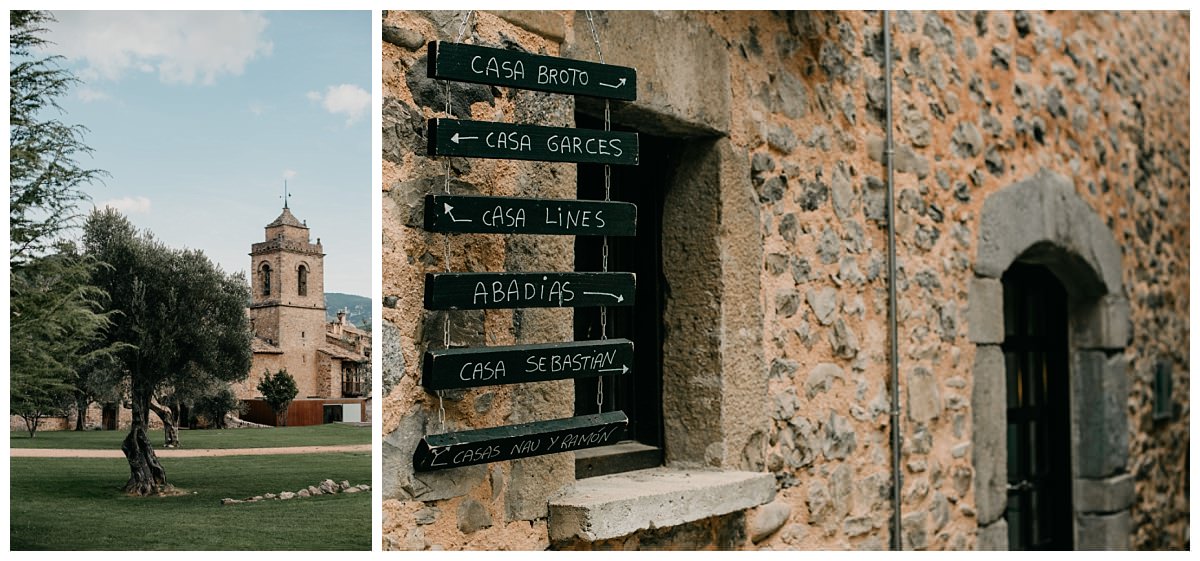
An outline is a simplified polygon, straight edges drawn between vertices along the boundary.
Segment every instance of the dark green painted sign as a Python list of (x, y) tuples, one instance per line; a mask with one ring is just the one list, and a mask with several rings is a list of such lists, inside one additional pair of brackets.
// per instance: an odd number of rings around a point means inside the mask
[(428, 390), (450, 389), (626, 374), (632, 371), (634, 345), (627, 339), (607, 340), (473, 348), (458, 348), (427, 351), (424, 356), (422, 385)]
[(635, 100), (637, 88), (636, 72), (633, 68), (472, 45), (434, 41), (429, 43), (428, 76), (432, 78), (510, 87), (555, 93), (572, 94), (629, 101)]
[(427, 436), (421, 439), (413, 456), (415, 471), (422, 472), (558, 453), (614, 444), (622, 439), (629, 421), (624, 412), (615, 411), (600, 414)]
[(527, 273), (485, 272), (481, 273), (426, 273), (424, 307), (429, 310), (494, 309), (552, 307), (632, 306), (635, 293), (635, 274), (625, 272), (549, 272)]
[(448, 119), (430, 119), (428, 126), (428, 154), (432, 156), (454, 156), (503, 159), (627, 165), (638, 165), (638, 135), (634, 133), (560, 127), (549, 127), (480, 121)]
[(636, 205), (630, 203), (587, 200), (438, 195), (425, 195), (424, 229), (435, 232), (522, 234), (632, 236), (636, 234)]

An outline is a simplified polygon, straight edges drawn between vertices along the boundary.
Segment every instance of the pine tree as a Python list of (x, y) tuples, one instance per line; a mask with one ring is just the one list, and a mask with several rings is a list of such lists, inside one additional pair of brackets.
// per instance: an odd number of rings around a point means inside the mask
[(84, 142), (85, 126), (64, 124), (53, 115), (63, 112), (57, 100), (79, 81), (70, 71), (59, 67), (60, 56), (35, 57), (35, 50), (48, 42), (41, 37), (46, 31), (43, 25), (54, 20), (48, 13), (36, 11), (11, 11), (10, 20), (10, 267), (16, 267), (51, 249), (65, 230), (74, 225), (78, 216), (77, 204), (90, 199), (83, 188), (107, 175), (103, 170), (82, 168), (75, 159), (92, 151)]
[(10, 22), (10, 404), (13, 412), (24, 417), (32, 438), (43, 416), (63, 414), (71, 404), (80, 365), (112, 353), (114, 346), (93, 344), (110, 322), (110, 316), (100, 311), (107, 295), (90, 284), (90, 276), (101, 264), (77, 254), (73, 245), (63, 240), (63, 234), (73, 225), (79, 203), (88, 199), (83, 187), (104, 175), (104, 171), (80, 168), (74, 158), (91, 150), (83, 141), (84, 127), (64, 124), (49, 114), (61, 110), (56, 100), (78, 81), (70, 72), (58, 67), (58, 57), (34, 57), (36, 48), (45, 44), (43, 24), (53, 19), (45, 12), (11, 11)]

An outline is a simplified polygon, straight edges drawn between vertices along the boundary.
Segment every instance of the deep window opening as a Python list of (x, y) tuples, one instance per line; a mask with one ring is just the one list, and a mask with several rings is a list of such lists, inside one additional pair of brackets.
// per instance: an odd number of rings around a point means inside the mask
[(304, 265), (300, 265), (298, 269), (297, 282), (297, 290), (299, 296), (307, 296), (308, 276), (308, 268)]
[(271, 292), (271, 268), (269, 264), (263, 263), (260, 269), (261, 295), (265, 296), (269, 296)]
[[(576, 452), (576, 478), (582, 478), (660, 466), (663, 462), (662, 383), (663, 314), (665, 303), (662, 257), (662, 212), (665, 193), (679, 164), (683, 142), (639, 133), (639, 166), (611, 166), (611, 200), (637, 204), (637, 234), (633, 237), (609, 237), (609, 272), (635, 272), (637, 285), (635, 305), (631, 307), (611, 307), (607, 309), (608, 338), (627, 338), (634, 342), (634, 368), (628, 375), (603, 377), (603, 411), (624, 410), (630, 421), (627, 440), (617, 445)], [(580, 271), (602, 271), (603, 237), (578, 235), (575, 240), (575, 270)], [(577, 198), (582, 199), (604, 200), (604, 165), (579, 164)], [(599, 340), (601, 336), (600, 308), (578, 308), (574, 316), (574, 340)], [(575, 380), (576, 415), (597, 414), (597, 378)], [(577, 113), (576, 123), (579, 128), (603, 129), (603, 121)], [(615, 126), (614, 130), (637, 131)]]
[(1069, 550), (1073, 548), (1073, 515), (1071, 489), (1068, 323), (1067, 293), (1057, 278), (1045, 267), (1016, 262), (1003, 276), (1005, 337), (1002, 347), (1005, 357), (1007, 393), (1007, 439), (1008, 487), (1006, 512), (1010, 550)]

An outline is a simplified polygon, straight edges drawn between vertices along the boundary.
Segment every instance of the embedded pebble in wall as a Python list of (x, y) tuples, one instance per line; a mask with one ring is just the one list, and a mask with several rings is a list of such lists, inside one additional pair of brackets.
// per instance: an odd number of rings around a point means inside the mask
[(839, 220), (844, 221), (848, 220), (852, 211), (855, 195), (853, 185), (849, 176), (841, 162), (835, 168), (830, 181), (831, 195), (834, 211)]
[(811, 309), (816, 315), (818, 321), (823, 325), (830, 325), (834, 319), (833, 315), (836, 310), (836, 291), (832, 288), (827, 287), (819, 290), (815, 290), (811, 289), (806, 292), (806, 299)]
[(383, 41), (409, 50), (414, 51), (425, 45), (425, 39), (419, 31), (413, 29), (391, 26), (384, 26), (382, 32)]
[(801, 188), (795, 196), (795, 200), (800, 206), (800, 208), (806, 211), (814, 211), (821, 207), (829, 197), (829, 190), (827, 185), (823, 182), (819, 180), (801, 180)]
[(805, 386), (808, 398), (812, 399), (816, 394), (828, 391), (832, 386), (834, 380), (845, 381), (845, 374), (841, 367), (835, 364), (829, 363), (820, 363), (810, 370), (805, 382)]
[(853, 330), (846, 324), (842, 318), (838, 318), (833, 322), (833, 327), (829, 332), (829, 341), (835, 355), (841, 358), (847, 359), (851, 359), (857, 356), (860, 350), (859, 341), (857, 336)]
[(836, 262), (840, 254), (841, 244), (838, 235), (828, 226), (823, 229), (817, 250), (821, 262), (825, 264), (830, 264)]
[(796, 313), (799, 308), (800, 302), (800, 295), (793, 290), (781, 291), (776, 295), (775, 310), (777, 316), (783, 318), (791, 317)]

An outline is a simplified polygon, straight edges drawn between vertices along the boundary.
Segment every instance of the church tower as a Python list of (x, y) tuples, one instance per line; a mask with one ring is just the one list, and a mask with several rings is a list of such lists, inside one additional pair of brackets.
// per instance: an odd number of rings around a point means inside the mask
[[(276, 219), (265, 227), (265, 241), (251, 244), (251, 300), (249, 315), (255, 336), (256, 351), (278, 355), (271, 370), (285, 367), (296, 381), (299, 390), (298, 399), (317, 395), (317, 353), (325, 341), (325, 311), (323, 277), (323, 253), (319, 238), (315, 244), (310, 242), (308, 226), (293, 215), (285, 202), (282, 212)], [(257, 383), (263, 372), (254, 370), (249, 377)]]

